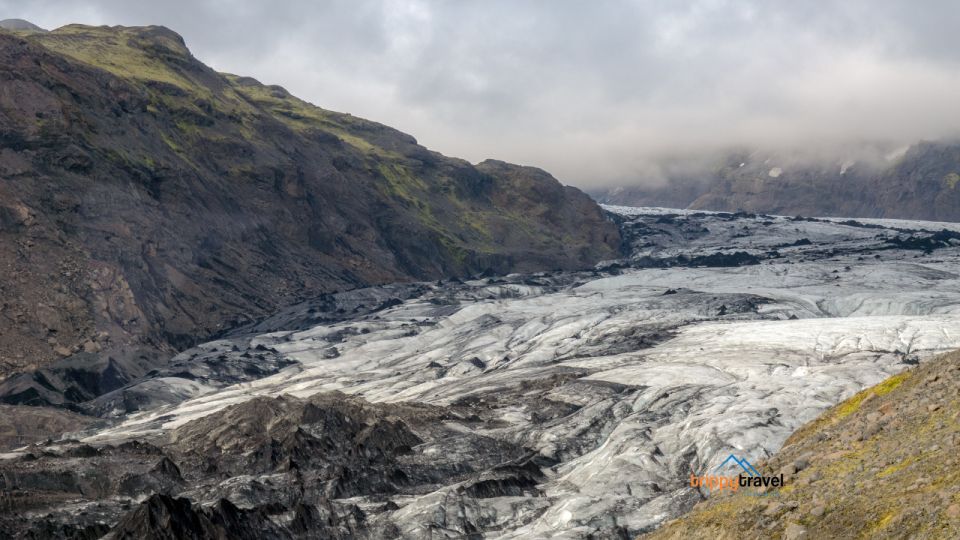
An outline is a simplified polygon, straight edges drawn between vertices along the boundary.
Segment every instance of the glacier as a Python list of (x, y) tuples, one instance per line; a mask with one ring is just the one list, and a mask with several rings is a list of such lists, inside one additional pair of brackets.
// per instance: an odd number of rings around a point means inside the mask
[[(626, 233), (625, 259), (602, 263), (593, 271), (502, 276), (391, 286), (343, 293), (336, 301), (342, 314), (317, 322), (318, 303), (306, 302), (267, 320), (181, 354), (178, 361), (190, 364), (226, 350), (228, 357), (261, 350), (283, 359), (285, 367), (267, 377), (239, 382), (200, 377), (151, 376), (103, 398), (99, 406), (110, 424), (76, 435), (77, 443), (103, 447), (137, 439), (166, 445), (177, 431), (254, 399), (339, 392), (377, 404), (418, 404), (444, 410), (473, 410), (469, 421), (458, 415), (443, 419), (444, 434), (466, 433), (528, 450), (541, 464), (536, 489), (477, 495), (465, 490), (465, 478), (395, 494), (350, 496), (340, 500), (366, 510), (370, 523), (390, 524), (399, 537), (557, 538), (630, 537), (684, 513), (706, 494), (689, 487), (689, 476), (710, 470), (732, 453), (758, 463), (777, 451), (792, 432), (841, 400), (900, 371), (960, 345), (960, 228), (955, 224), (878, 220), (815, 219), (765, 215), (607, 207)], [(410, 459), (444, 461), (462, 450), (450, 438), (423, 437)], [(221, 481), (240, 508), (258, 504), (234, 485), (265, 481), (253, 475)], [(154, 396), (133, 410), (122, 407), (131, 395)], [(29, 449), (5, 455), (11, 461)]]

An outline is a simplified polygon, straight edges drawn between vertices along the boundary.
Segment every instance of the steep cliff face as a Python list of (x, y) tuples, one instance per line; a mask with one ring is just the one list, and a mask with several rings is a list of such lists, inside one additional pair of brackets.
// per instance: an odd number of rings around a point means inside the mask
[(81, 352), (102, 356), (119, 351), (176, 349), (320, 292), (378, 283), (471, 274), (489, 269), (497, 272), (583, 267), (616, 255), (620, 240), (617, 229), (585, 194), (562, 186), (545, 172), (500, 163), (477, 166), (427, 150), (409, 136), (377, 123), (321, 109), (292, 96), (279, 86), (266, 86), (250, 78), (217, 73), (194, 58), (176, 33), (161, 27), (123, 28), (70, 25), (50, 32), (0, 30), (0, 296), (0, 376)]
[(901, 155), (870, 161), (852, 159), (795, 161), (773, 155), (753, 154), (732, 154), (714, 169), (698, 175), (678, 176), (656, 186), (623, 187), (594, 192), (595, 199), (605, 203), (632, 206), (660, 206), (709, 210), (762, 212), (786, 215), (896, 218), (960, 222), (960, 144), (943, 142), (921, 142), (910, 147)]

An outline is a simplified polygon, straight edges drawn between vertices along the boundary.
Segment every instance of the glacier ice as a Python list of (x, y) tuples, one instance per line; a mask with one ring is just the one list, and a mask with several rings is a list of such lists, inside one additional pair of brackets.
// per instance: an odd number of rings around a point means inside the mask
[[(395, 509), (376, 515), (412, 538), (437, 525), (438, 515), (458, 515), (441, 526), (450, 535), (467, 533), (464, 522), (487, 538), (581, 538), (617, 530), (633, 535), (683, 513), (703, 496), (688, 486), (688, 475), (703, 473), (733, 453), (757, 462), (777, 451), (790, 432), (852, 394), (937, 353), (960, 347), (960, 247), (947, 240), (935, 250), (900, 249), (903, 237), (941, 229), (960, 230), (954, 225), (877, 220), (803, 220), (783, 217), (612, 207), (635, 232), (627, 260), (600, 265), (595, 272), (504, 277), (420, 285), (420, 290), (382, 310), (313, 325), (275, 321), (245, 343), (268, 347), (293, 364), (263, 379), (222, 386), (157, 379), (138, 384), (167, 385), (179, 401), (126, 415), (111, 427), (86, 434), (85, 443), (105, 443), (137, 438), (161, 438), (174, 428), (258, 396), (306, 396), (335, 390), (383, 403), (412, 402), (441, 406), (474, 403), (483, 422), (480, 428), (448, 420), (450, 430), (472, 430), (490, 438), (518, 443), (550, 461), (538, 496), (469, 497), (451, 483), (425, 493), (394, 496)], [(757, 263), (699, 267), (691, 257), (738, 252), (758, 257)], [(447, 450), (432, 443), (413, 450), (426, 456)]]

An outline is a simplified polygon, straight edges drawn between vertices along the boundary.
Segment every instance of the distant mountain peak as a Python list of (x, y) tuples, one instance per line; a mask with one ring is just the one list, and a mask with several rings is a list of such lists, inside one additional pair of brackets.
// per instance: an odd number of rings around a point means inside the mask
[(0, 20), (0, 28), (11, 30), (25, 30), (46, 32), (46, 30), (28, 21), (21, 19), (11, 18), (13, 19), (8, 19)]

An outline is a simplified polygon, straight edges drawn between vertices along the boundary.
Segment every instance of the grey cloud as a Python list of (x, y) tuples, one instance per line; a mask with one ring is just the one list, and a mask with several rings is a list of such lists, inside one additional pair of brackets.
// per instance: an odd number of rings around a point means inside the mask
[(960, 50), (952, 41), (960, 17), (960, 4), (949, 0), (912, 3), (889, 0), (808, 1), (804, 2), (701, 0), (689, 1), (490, 1), (478, 2), (407, 0), (253, 2), (236, 0), (169, 0), (163, 3), (110, 0), (0, 0), (4, 17), (22, 17), (49, 28), (76, 21), (91, 24), (164, 24), (181, 33), (197, 56), (218, 69), (248, 75), (280, 85), (321, 106), (375, 119), (407, 131), (434, 149), (476, 161), (490, 156), (540, 166), (577, 185), (638, 181), (687, 155), (692, 164), (725, 148), (848, 148), (860, 141), (902, 143), (924, 138), (953, 137), (960, 131), (960, 103), (952, 90), (960, 87)]

